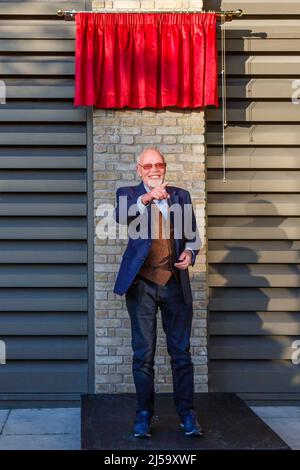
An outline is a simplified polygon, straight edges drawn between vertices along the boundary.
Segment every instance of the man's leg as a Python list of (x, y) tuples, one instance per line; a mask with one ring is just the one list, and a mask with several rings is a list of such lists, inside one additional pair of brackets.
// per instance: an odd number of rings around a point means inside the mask
[(193, 408), (194, 380), (194, 374), (193, 365), (190, 352), (190, 339), (193, 313), (192, 304), (185, 304), (180, 284), (179, 284), (173, 276), (167, 285), (158, 289), (162, 318), (163, 327), (166, 334), (168, 352), (171, 357), (171, 364), (173, 377), (174, 395), (175, 406), (179, 415), (183, 416)]
[(147, 410), (153, 412), (154, 408), (154, 360), (156, 344), (156, 337), (157, 321), (156, 317), (158, 306), (156, 296), (156, 285), (140, 277), (134, 282), (126, 294), (126, 303), (131, 322), (133, 357), (133, 375), (136, 389), (138, 405), (138, 410)]

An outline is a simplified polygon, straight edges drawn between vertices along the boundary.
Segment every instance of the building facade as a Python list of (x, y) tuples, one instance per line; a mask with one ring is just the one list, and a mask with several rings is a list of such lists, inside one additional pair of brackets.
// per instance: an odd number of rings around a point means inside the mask
[[(297, 104), (297, 75), (300, 71), (299, 5), (293, 1), (283, 4), (274, 0), (271, 13), (268, 2), (191, 1), (167, 0), (129, 0), (91, 1), (78, 0), (69, 2), (0, 2), (0, 81), (0, 163), (2, 170), (0, 220), (0, 339), (5, 346), (6, 360), (0, 363), (0, 401), (5, 404), (52, 404), (77, 402), (82, 393), (134, 393), (131, 366), (130, 325), (124, 299), (113, 294), (113, 283), (127, 240), (100, 239), (96, 236), (97, 210), (102, 204), (114, 204), (117, 187), (138, 184), (135, 168), (136, 158), (143, 148), (154, 145), (164, 154), (168, 165), (167, 178), (169, 183), (189, 190), (196, 208), (202, 246), (196, 264), (190, 271), (194, 298), (194, 318), (191, 342), (197, 392), (214, 391), (236, 392), (243, 397), (255, 400), (299, 400), (300, 368), (292, 359), (300, 333), (299, 268), (300, 211), (299, 198), (300, 141), (299, 136), (300, 108)], [(73, 21), (64, 21), (56, 16), (56, 10), (64, 8), (77, 10), (106, 9), (155, 10), (188, 8), (193, 11), (243, 8), (245, 16), (227, 25), (226, 57), (227, 79), (226, 180), (222, 179), (222, 136), (221, 109), (193, 110), (94, 110), (73, 107), (75, 30)], [(171, 372), (163, 331), (160, 322), (155, 367), (157, 392), (172, 392)]]

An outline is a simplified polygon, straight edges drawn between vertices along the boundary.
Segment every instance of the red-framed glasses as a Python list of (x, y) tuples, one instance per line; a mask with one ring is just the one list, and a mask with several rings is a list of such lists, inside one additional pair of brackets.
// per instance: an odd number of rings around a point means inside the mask
[(158, 162), (158, 163), (151, 164), (153, 163), (148, 163), (143, 165), (139, 164), (143, 169), (147, 171), (151, 170), (153, 166), (154, 166), (156, 170), (164, 170), (166, 167), (166, 163), (164, 162)]

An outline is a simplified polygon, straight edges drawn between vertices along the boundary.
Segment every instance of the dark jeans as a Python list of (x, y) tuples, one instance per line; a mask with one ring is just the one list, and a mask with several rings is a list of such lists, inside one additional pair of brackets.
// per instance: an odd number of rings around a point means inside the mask
[(133, 357), (133, 374), (136, 390), (139, 410), (145, 410), (154, 411), (154, 361), (157, 331), (157, 320), (156, 315), (159, 306), (161, 310), (163, 328), (166, 335), (168, 352), (171, 358), (175, 406), (178, 413), (181, 417), (193, 408), (194, 375), (190, 352), (190, 340), (193, 311), (192, 304), (185, 305), (180, 285), (173, 275), (166, 286), (160, 286), (138, 275), (126, 294), (126, 302), (131, 321)]

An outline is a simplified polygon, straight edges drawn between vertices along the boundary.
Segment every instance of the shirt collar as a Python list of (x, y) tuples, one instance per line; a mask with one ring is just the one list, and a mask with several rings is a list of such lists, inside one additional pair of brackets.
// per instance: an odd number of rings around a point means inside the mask
[(150, 188), (144, 183), (143, 182), (145, 190), (148, 192), (150, 192)]

